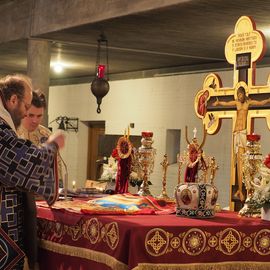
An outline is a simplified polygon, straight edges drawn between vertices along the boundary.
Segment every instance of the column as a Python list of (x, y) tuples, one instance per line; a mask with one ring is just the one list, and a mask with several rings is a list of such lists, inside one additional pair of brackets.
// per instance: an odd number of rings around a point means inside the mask
[(43, 122), (44, 126), (48, 126), (48, 110), (49, 92), (50, 70), (50, 56), (51, 42), (42, 40), (29, 39), (28, 42), (27, 70), (27, 75), (32, 79), (34, 90), (39, 89), (45, 94), (47, 103), (47, 108), (44, 113)]

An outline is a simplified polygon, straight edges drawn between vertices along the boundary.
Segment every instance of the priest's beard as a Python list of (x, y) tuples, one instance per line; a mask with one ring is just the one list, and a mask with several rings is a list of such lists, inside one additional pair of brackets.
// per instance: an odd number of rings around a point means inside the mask
[(21, 110), (20, 112), (19, 106), (15, 108), (13, 109), (15, 110), (10, 111), (10, 114), (13, 121), (14, 125), (16, 129), (20, 126), (21, 122), (21, 121), (23, 118), (21, 115)]

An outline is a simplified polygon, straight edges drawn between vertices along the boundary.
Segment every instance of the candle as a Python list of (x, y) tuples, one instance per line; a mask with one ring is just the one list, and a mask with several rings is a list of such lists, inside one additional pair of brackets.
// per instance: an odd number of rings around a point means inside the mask
[(64, 175), (64, 196), (65, 200), (67, 200), (67, 196), (68, 184), (68, 176), (67, 171)]
[(72, 184), (73, 189), (75, 189), (76, 183), (76, 181), (73, 181)]

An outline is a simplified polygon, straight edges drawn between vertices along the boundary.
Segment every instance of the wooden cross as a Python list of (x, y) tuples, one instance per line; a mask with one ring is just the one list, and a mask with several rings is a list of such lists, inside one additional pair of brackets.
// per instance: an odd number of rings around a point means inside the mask
[[(260, 31), (256, 30), (255, 22), (251, 18), (246, 16), (241, 16), (238, 20), (235, 26), (234, 33), (227, 39), (225, 47), (225, 55), (228, 62), (234, 66), (234, 70), (233, 87), (229, 88), (222, 87), (222, 83), (220, 77), (216, 74), (212, 73), (207, 76), (204, 81), (202, 90), (198, 91), (194, 101), (195, 111), (198, 117), (201, 118), (208, 134), (214, 134), (218, 132), (221, 125), (222, 119), (228, 118), (233, 120), (233, 130), (239, 130), (239, 126), (243, 125), (243, 132), (248, 134), (253, 133), (253, 128), (254, 118), (265, 118), (269, 129), (270, 129), (270, 89), (268, 85), (270, 81), (270, 76), (266, 85), (262, 86), (255, 86), (255, 80), (256, 62), (262, 58), (265, 52), (265, 40), (264, 36)], [(237, 143), (236, 137), (232, 134), (231, 178), (230, 209), (238, 210), (241, 205), (240, 201), (232, 199), (235, 187), (239, 196), (240, 184), (242, 182), (241, 175), (241, 165), (237, 165), (237, 158), (235, 154), (236, 149), (233, 145)], [(241, 91), (246, 93), (246, 100), (242, 104), (240, 101)]]

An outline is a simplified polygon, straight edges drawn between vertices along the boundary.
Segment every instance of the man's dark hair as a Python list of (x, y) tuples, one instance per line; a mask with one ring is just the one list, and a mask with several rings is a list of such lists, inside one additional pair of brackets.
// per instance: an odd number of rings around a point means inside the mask
[(27, 86), (28, 84), (31, 88), (31, 82), (29, 78), (23, 75), (19, 75), (9, 75), (3, 78), (0, 82), (0, 90), (2, 93), (3, 97), (6, 101), (10, 99), (12, 95), (16, 94), (15, 95), (19, 98), (17, 99), (22, 100), (24, 97), (25, 89)]
[(36, 107), (38, 108), (42, 108), (46, 109), (47, 104), (46, 103), (46, 99), (44, 94), (39, 90), (36, 90), (32, 92), (33, 95), (31, 104)]

